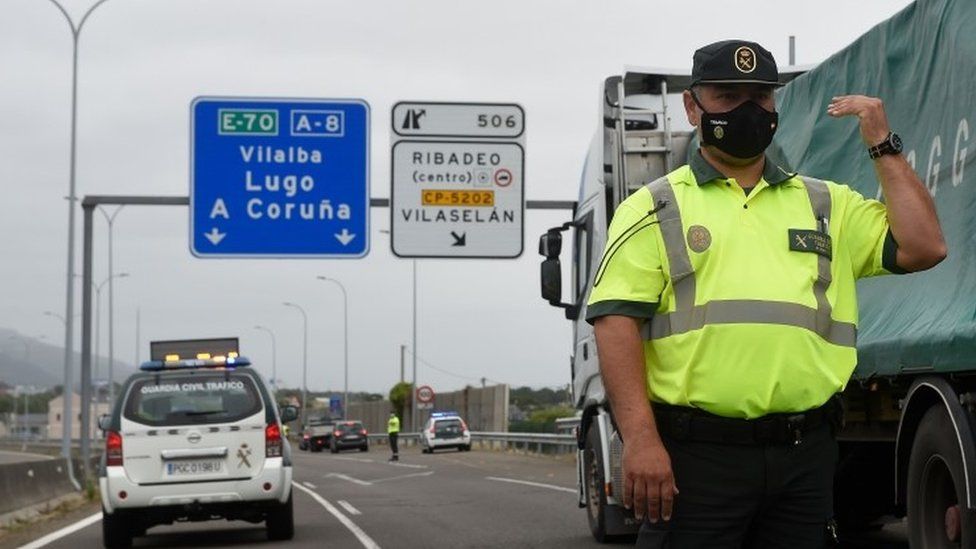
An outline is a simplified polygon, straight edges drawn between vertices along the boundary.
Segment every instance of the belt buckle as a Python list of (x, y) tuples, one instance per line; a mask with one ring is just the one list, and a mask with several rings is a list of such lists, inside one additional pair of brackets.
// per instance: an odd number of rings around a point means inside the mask
[(803, 428), (804, 428), (806, 421), (806, 414), (797, 414), (786, 417), (786, 423), (787, 431), (792, 437), (793, 446), (797, 446), (802, 443)]

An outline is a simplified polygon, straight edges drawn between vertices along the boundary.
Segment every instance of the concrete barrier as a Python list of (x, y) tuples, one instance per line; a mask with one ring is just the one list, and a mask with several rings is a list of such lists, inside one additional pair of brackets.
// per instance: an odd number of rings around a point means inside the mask
[(0, 515), (26, 508), (33, 505), (49, 501), (75, 491), (69, 479), (66, 460), (62, 458), (49, 460), (5, 464), (0, 466), (0, 499)]

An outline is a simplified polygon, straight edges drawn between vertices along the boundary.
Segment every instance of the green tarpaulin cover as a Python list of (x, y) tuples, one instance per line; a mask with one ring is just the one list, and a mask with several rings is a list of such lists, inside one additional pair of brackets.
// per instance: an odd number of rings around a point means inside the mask
[(973, 164), (976, 149), (976, 89), (976, 0), (919, 0), (781, 90), (779, 96), (780, 124), (775, 143), (786, 165), (804, 174), (847, 184), (868, 197), (879, 197), (879, 185), (854, 118), (832, 119), (824, 113), (833, 95), (864, 94), (883, 98), (891, 127), (904, 139), (906, 157), (933, 194), (948, 247), (948, 258), (934, 269), (918, 274), (879, 277), (858, 282), (860, 313), (857, 379), (919, 370), (956, 371), (976, 369), (976, 168)]

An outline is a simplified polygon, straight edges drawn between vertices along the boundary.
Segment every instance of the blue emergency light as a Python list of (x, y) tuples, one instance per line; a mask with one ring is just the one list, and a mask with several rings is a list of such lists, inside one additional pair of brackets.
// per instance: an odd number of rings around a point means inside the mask
[(235, 357), (215, 356), (214, 357), (187, 359), (182, 359), (178, 357), (172, 360), (152, 360), (144, 362), (139, 368), (144, 371), (156, 371), (201, 368), (222, 368), (233, 369), (239, 367), (245, 367), (251, 364), (250, 360), (245, 357), (233, 356)]
[(459, 414), (455, 411), (440, 411), (431, 413), (430, 417), (433, 418), (460, 417)]

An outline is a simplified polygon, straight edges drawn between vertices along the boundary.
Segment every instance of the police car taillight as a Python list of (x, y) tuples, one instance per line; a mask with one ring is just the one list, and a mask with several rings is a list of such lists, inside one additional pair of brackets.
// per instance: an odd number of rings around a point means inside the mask
[(122, 466), (123, 464), (122, 439), (121, 434), (115, 431), (107, 431), (106, 440), (106, 466)]
[(266, 450), (266, 457), (281, 457), (283, 445), (280, 428), (277, 423), (271, 423), (266, 426), (265, 432)]

